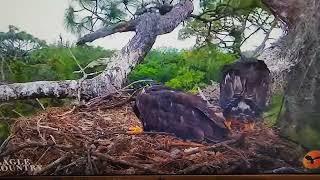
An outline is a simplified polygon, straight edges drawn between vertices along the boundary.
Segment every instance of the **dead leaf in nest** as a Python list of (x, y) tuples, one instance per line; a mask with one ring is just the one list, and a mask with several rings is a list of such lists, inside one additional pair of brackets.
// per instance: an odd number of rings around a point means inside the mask
[(200, 149), (198, 147), (192, 148), (193, 147), (189, 148), (188, 148), (183, 151), (186, 153), (187, 153), (191, 152), (195, 150), (196, 150)]

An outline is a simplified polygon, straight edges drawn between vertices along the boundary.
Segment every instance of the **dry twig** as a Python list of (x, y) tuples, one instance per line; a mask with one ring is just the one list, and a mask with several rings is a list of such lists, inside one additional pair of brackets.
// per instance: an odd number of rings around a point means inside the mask
[(160, 171), (158, 171), (141, 165), (132, 163), (131, 162), (127, 162), (123, 160), (121, 160), (115, 159), (108, 155), (100, 153), (94, 152), (93, 151), (93, 155), (99, 157), (108, 161), (115, 164), (123, 165), (131, 167), (137, 168), (141, 170), (145, 170), (143, 171), (148, 172), (155, 174), (164, 174)]
[(68, 158), (68, 154), (64, 155), (56, 160), (49, 164), (45, 167), (38, 171), (34, 172), (33, 176), (34, 175), (40, 175), (47, 172), (49, 170), (60, 164), (62, 162)]

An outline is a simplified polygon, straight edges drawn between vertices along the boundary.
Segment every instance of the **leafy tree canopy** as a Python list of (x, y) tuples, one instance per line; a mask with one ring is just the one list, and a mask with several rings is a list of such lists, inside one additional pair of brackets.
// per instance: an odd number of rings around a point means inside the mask
[[(216, 44), (220, 47), (231, 51), (240, 54), (240, 48), (246, 40), (247, 40), (254, 34), (259, 31), (263, 31), (266, 35), (267, 40), (270, 32), (276, 25), (275, 19), (260, 0), (200, 0), (193, 3), (200, 2), (200, 9), (195, 10), (196, 14), (192, 14), (190, 19), (186, 22), (184, 27), (180, 32), (179, 39), (183, 39), (196, 36), (197, 40), (196, 45), (201, 46), (207, 44)], [(65, 16), (65, 20), (66, 26), (70, 31), (79, 35), (83, 35), (84, 33), (93, 32), (102, 27), (108, 27), (134, 19), (143, 14), (149, 12), (164, 14), (170, 11), (173, 6), (179, 0), (74, 0), (66, 11)], [(195, 7), (199, 7), (197, 4)]]
[(140, 15), (149, 12), (157, 12), (163, 14), (170, 11), (173, 5), (179, 1), (175, 0), (111, 0), (74, 0), (67, 9), (65, 13), (65, 22), (67, 29), (74, 33), (78, 34), (82, 34), (88, 32), (92, 32), (96, 30), (101, 27), (114, 25), (123, 22), (136, 18)]
[(46, 42), (37, 38), (30, 34), (24, 31), (18, 30), (20, 29), (10, 24), (8, 32), (0, 32), (0, 55), (1, 57), (6, 59), (10, 58), (13, 59), (26, 56), (29, 53), (34, 50), (39, 49), (46, 46)]
[[(114, 52), (109, 50), (104, 50), (103, 48), (87, 46), (76, 47), (72, 47), (66, 48), (59, 46), (50, 45), (46, 48), (40, 49), (32, 52), (26, 60), (16, 61), (9, 63), (9, 67), (11, 72), (12, 73), (8, 72), (9, 79), (13, 82), (25, 82), (45, 80), (59, 80), (76, 79), (81, 78), (81, 74), (75, 72), (79, 70), (77, 63), (79, 63), (81, 67), (84, 67), (91, 62), (100, 58), (110, 57)], [(88, 69), (87, 73), (99, 71), (103, 70), (104, 67), (99, 67), (92, 69)], [(72, 55), (74, 55), (76, 59), (76, 62), (73, 58)], [(70, 50), (72, 53), (71, 55)]]
[(200, 6), (200, 11), (197, 15), (193, 15), (194, 19), (189, 20), (180, 32), (179, 37), (182, 39), (188, 38), (192, 36), (196, 36), (196, 45), (200, 46), (211, 43), (216, 44), (220, 47), (231, 51), (240, 54), (240, 47), (253, 35), (259, 31), (263, 31), (266, 35), (266, 41), (269, 37), (270, 31), (277, 25), (275, 19), (262, 3), (261, 0), (202, 0)]

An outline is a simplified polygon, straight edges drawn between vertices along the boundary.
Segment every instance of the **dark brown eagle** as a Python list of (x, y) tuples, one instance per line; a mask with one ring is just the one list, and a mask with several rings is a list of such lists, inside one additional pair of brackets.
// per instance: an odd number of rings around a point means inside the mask
[(227, 127), (225, 126), (223, 118), (216, 115), (215, 112), (208, 107), (206, 102), (197, 96), (179, 91), (160, 85), (155, 85), (145, 88), (137, 95), (135, 103), (133, 107), (134, 112), (141, 121), (143, 126), (144, 131), (164, 132), (171, 133), (180, 138), (185, 139), (198, 141), (217, 142), (224, 140), (228, 135), (229, 131)]
[(264, 109), (265, 109), (269, 91), (270, 83), (270, 72), (267, 66), (263, 61), (252, 58), (246, 59), (247, 58), (242, 58), (235, 63), (224, 66), (222, 73), (222, 78), (220, 84), (220, 104), (223, 110), (223, 114), (226, 119), (226, 124), (230, 129), (232, 122), (242, 122), (246, 125), (243, 127), (247, 130), (252, 130), (254, 126), (254, 122), (261, 118)]

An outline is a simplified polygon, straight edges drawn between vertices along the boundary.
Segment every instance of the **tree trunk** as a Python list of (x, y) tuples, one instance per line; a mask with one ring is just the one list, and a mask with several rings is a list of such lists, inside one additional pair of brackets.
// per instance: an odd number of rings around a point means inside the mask
[(45, 97), (54, 97), (59, 98), (72, 97), (76, 97), (80, 94), (82, 98), (88, 99), (90, 98), (109, 94), (114, 92), (121, 87), (127, 76), (134, 67), (142, 60), (152, 47), (158, 35), (166, 34), (172, 31), (193, 12), (193, 3), (189, 0), (183, 0), (174, 6), (171, 11), (163, 15), (156, 13), (147, 13), (143, 14), (136, 19), (128, 22), (126, 24), (122, 23), (116, 26), (107, 28), (103, 28), (93, 33), (86, 35), (79, 40), (78, 44), (81, 44), (95, 40), (117, 32), (135, 31), (135, 36), (130, 41), (118, 54), (111, 58), (106, 69), (99, 75), (91, 79), (79, 80), (53, 81), (44, 81), (24, 83), (18, 83), (0, 86), (0, 101), (7, 101), (13, 99), (38, 98)]
[(320, 69), (320, 48), (319, 36), (320, 32), (320, 1), (316, 0), (306, 0), (302, 1), (298, 0), (265, 0), (264, 2), (270, 7), (274, 13), (284, 19), (288, 26), (288, 33), (283, 42), (281, 47), (282, 57), (294, 64), (288, 75), (288, 84), (285, 91), (285, 112), (278, 123), (282, 131), (282, 133), (290, 138), (299, 142), (307, 147), (312, 148), (320, 147)]
[(1, 79), (3, 83), (5, 80), (4, 64), (5, 62), (3, 61), (5, 61), (4, 57), (0, 56), (1, 58), (1, 68), (0, 66), (1, 70), (0, 68), (1, 75)]

